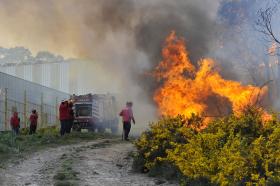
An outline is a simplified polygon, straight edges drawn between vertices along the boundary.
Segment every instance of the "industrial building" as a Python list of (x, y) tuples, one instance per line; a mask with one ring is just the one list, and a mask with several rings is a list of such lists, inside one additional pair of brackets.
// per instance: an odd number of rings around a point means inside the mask
[(68, 93), (70, 89), (70, 84), (69, 77), (72, 60), (68, 59), (64, 59), (62, 56), (53, 54), (49, 52), (45, 51), (41, 51), (34, 55), (27, 49), (23, 47), (5, 48), (0, 47), (0, 71), (20, 78), (40, 84), (44, 86), (59, 90)]
[(1, 66), (0, 71), (10, 75), (14, 76), (43, 85), (44, 86), (56, 89), (65, 92), (69, 92), (69, 76), (70, 62), (58, 62), (54, 63), (50, 62), (45, 62), (47, 63), (37, 63), (27, 64), (25, 63), (7, 66)]

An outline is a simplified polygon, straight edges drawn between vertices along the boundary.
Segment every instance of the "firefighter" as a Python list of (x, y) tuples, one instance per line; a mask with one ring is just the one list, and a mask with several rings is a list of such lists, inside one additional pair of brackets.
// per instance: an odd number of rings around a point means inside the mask
[(74, 118), (73, 103), (71, 102), (69, 102), (68, 107), (68, 117), (66, 129), (66, 133), (70, 133), (71, 131), (71, 129), (73, 125)]
[(128, 102), (127, 101), (126, 106), (124, 109), (123, 108), (119, 115), (122, 117), (123, 121), (123, 128), (124, 134), (124, 138), (127, 142), (129, 140), (128, 137), (131, 127), (131, 119), (133, 122), (135, 126), (135, 120), (133, 114), (132, 108), (133, 104), (132, 102)]
[(30, 123), (30, 128), (29, 133), (30, 135), (36, 133), (37, 125), (38, 115), (35, 109), (34, 110), (33, 109), (29, 119)]
[(68, 111), (69, 113), (68, 106), (68, 102), (66, 101), (62, 101), (59, 108), (59, 117), (61, 125), (60, 132), (61, 136), (63, 136), (65, 134), (67, 126), (67, 121), (68, 123), (69, 116)]
[(12, 129), (12, 132), (16, 135), (20, 134), (19, 133), (20, 123), (20, 118), (18, 116), (18, 112), (14, 112), (13, 115), (10, 120), (10, 124)]

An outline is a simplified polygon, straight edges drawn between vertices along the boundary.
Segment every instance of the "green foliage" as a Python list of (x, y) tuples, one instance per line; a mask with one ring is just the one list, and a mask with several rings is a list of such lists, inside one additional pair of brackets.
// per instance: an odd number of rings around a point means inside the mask
[(59, 170), (54, 176), (55, 184), (54, 184), (55, 186), (62, 185), (74, 186), (77, 185), (75, 181), (77, 181), (79, 179), (77, 175), (78, 175), (78, 172), (74, 171), (72, 168), (73, 160), (70, 158), (68, 158), (63, 161), (61, 166)]
[[(243, 115), (238, 117), (233, 115), (225, 118), (221, 118), (211, 122), (205, 129), (199, 131), (194, 129), (194, 126), (202, 126), (197, 122), (202, 120), (185, 119), (180, 116), (173, 118), (165, 118), (156, 123), (151, 124), (150, 130), (144, 132), (135, 144), (137, 148), (137, 153), (134, 164), (138, 166), (146, 167), (152, 172), (157, 171), (161, 176), (164, 171), (165, 174), (170, 172), (171, 175), (166, 176), (180, 179), (183, 185), (274, 185), (280, 184), (280, 123), (276, 117), (270, 122), (263, 124), (261, 117), (261, 112), (253, 108), (248, 108)], [(173, 172), (169, 170), (175, 170), (176, 173)], [(169, 167), (165, 168), (167, 164)]]

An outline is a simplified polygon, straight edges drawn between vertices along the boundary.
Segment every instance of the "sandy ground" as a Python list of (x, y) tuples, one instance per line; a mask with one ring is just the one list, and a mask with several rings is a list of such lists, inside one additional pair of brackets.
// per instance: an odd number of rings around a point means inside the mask
[(56, 148), (51, 148), (43, 151), (37, 152), (24, 159), (14, 163), (12, 163), (5, 169), (0, 170), (0, 185), (9, 186), (27, 185), (32, 186), (45, 186), (54, 185), (55, 182), (54, 177), (61, 167), (62, 162), (66, 159), (71, 159), (71, 167), (77, 174), (77, 179), (75, 182), (76, 185), (87, 186), (133, 186), (133, 185), (138, 186), (161, 185), (165, 186), (170, 185), (175, 185), (164, 181), (149, 177), (146, 176), (148, 175), (136, 173), (131, 170), (132, 158), (128, 155), (133, 150), (133, 146), (131, 143), (127, 143), (115, 140), (96, 140), (96, 141), (67, 146)]

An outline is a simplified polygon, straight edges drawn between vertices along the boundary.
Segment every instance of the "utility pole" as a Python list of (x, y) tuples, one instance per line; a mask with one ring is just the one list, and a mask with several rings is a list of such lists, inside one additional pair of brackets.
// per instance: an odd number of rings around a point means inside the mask
[(43, 111), (44, 104), (43, 99), (43, 93), (41, 93), (41, 106), (40, 110), (41, 118), (41, 127), (43, 127), (44, 123), (44, 117), (43, 114), (44, 116)]
[(60, 124), (59, 123), (59, 119), (58, 116), (59, 118), (58, 109), (58, 97), (56, 97), (56, 104), (55, 105), (56, 113), (55, 118), (56, 116), (56, 125)]
[(27, 93), (25, 89), (24, 91), (24, 128), (28, 127), (27, 126)]
[(8, 112), (7, 114), (8, 110), (8, 99), (7, 101), (8, 97), (7, 95), (8, 93), (8, 88), (5, 88), (5, 101), (4, 105), (5, 105), (4, 111), (5, 119), (4, 117), (5, 121), (5, 130), (9, 129), (8, 128)]

